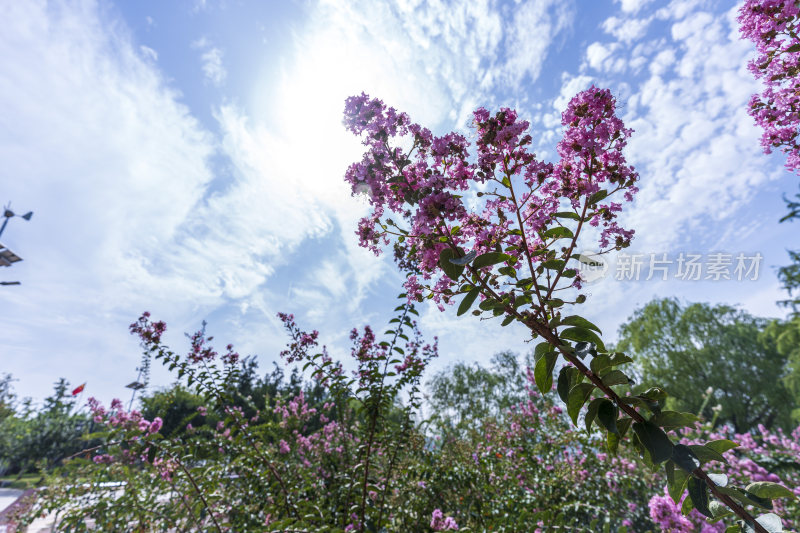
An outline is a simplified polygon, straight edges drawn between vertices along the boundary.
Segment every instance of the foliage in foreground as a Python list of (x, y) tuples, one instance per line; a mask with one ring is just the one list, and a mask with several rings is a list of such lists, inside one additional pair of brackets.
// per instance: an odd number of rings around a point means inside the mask
[(70, 394), (68, 383), (62, 378), (55, 384), (53, 394), (45, 399), (43, 406), (37, 410), (27, 399), (18, 406), (10, 386), (11, 377), (7, 375), (0, 382), (0, 474), (21, 476), (26, 473), (33, 472), (40, 468), (49, 469), (60, 464), (62, 459), (80, 451), (86, 444), (82, 437), (90, 431), (91, 422), (90, 418), (76, 409), (78, 399)]
[[(661, 474), (644, 472), (624, 452), (615, 457), (602, 452), (605, 442), (583, 429), (573, 429), (564, 411), (536, 389), (533, 370), (521, 368), (511, 354), (499, 354), (492, 369), (458, 364), (433, 379), (431, 410), (435, 417), (426, 421), (413, 418), (413, 411), (394, 401), (379, 407), (366, 486), (361, 477), (370, 431), (369, 390), (381, 384), (390, 389), (405, 361), (396, 350), (372, 350), (382, 345), (355, 335), (352, 355), (361, 363), (368, 361), (382, 370), (344, 379), (340, 365), (318, 350), (315, 332), (303, 333), (286, 317), (294, 344), (285, 356), (312, 368), (317, 379), (299, 388), (297, 381), (265, 380), (264, 397), (253, 397), (254, 415), (245, 417), (243, 407), (229, 407), (240, 401), (249, 362), (237, 365), (232, 356), (219, 368), (210, 347), (180, 357), (157, 342), (145, 341), (152, 354), (176, 368), (191, 385), (175, 386), (176, 394), (202, 400), (181, 427), (167, 430), (161, 419), (147, 420), (138, 412), (126, 412), (117, 401), (110, 412), (93, 402), (97, 423), (105, 427), (104, 445), (74, 460), (48, 477), (47, 488), (30, 516), (61, 508), (61, 527), (81, 532), (91, 526), (101, 530), (155, 530), (166, 528), (217, 531), (340, 531), (357, 530), (360, 523), (369, 531), (423, 531), (456, 529), (463, 531), (547, 531), (557, 525), (585, 531), (723, 531), (721, 524), (710, 524), (694, 509), (683, 515), (688, 477), (674, 470), (670, 494), (659, 495), (653, 488), (667, 481)], [(751, 480), (797, 487), (800, 482), (800, 428), (790, 436), (762, 428), (758, 433), (733, 435), (730, 430), (697, 425), (675, 435), (686, 445), (734, 440), (742, 446), (724, 453), (731, 484)], [(800, 525), (800, 506), (792, 498), (774, 503), (789, 529)], [(486, 399), (481, 410), (472, 409), (464, 386), (479, 390), (491, 385), (506, 391)], [(413, 330), (413, 322), (403, 320), (391, 332)], [(351, 512), (340, 502), (350, 494)], [(751, 494), (750, 498), (764, 506), (770, 503)], [(368, 503), (360, 516), (360, 496)]]
[[(92, 401), (96, 422), (105, 426), (104, 445), (92, 451), (92, 461), (79, 457), (48, 479), (48, 487), (33, 514), (62, 508), (61, 527), (79, 530), (91, 524), (101, 530), (174, 528), (198, 530), (277, 531), (292, 529), (314, 531), (390, 531), (471, 530), (518, 531), (542, 519), (592, 528), (601, 520), (610, 526), (632, 518), (646, 521), (645, 506), (638, 507), (638, 517), (616, 493), (645, 494), (646, 484), (625, 467), (613, 479), (595, 475), (604, 466), (594, 452), (602, 443), (569, 428), (561, 410), (532, 389), (532, 373), (521, 401), (484, 420), (469, 438), (433, 438), (414, 423), (420, 373), (428, 359), (435, 355), (435, 345), (423, 343), (409, 317), (414, 307), (407, 304), (387, 335), (406, 342), (376, 341), (371, 329), (353, 333), (353, 351), (359, 370), (350, 378), (323, 351), (312, 355), (317, 346), (316, 333), (300, 332), (289, 315), (283, 317), (294, 342), (284, 355), (288, 361), (306, 364), (316, 381), (312, 387), (276, 401), (272, 407), (245, 418), (242, 408), (230, 407), (241, 369), (230, 351), (223, 366), (213, 365), (214, 353), (199, 336), (192, 337), (201, 348), (181, 357), (160, 344), (159, 327), (145, 320), (138, 324), (148, 351), (182, 373), (193, 392), (205, 400), (184, 432), (165, 437), (162, 419), (147, 420), (138, 412), (126, 412), (118, 401), (108, 410)], [(322, 383), (327, 393), (311, 405), (305, 392), (316, 389)], [(213, 428), (202, 422), (214, 415), (221, 419)], [(397, 401), (401, 389), (409, 395), (405, 406)], [(617, 506), (618, 518), (608, 519), (607, 512)], [(74, 478), (86, 481), (75, 486)]]

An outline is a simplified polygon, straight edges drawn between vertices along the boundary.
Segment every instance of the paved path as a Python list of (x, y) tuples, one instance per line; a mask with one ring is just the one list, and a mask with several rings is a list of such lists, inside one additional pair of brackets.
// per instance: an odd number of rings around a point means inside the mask
[(0, 488), (0, 512), (4, 511), (8, 507), (24, 492), (22, 490), (6, 488)]
[[(19, 497), (23, 495), (25, 491), (14, 489), (0, 488), (0, 533), (6, 533), (6, 526), (3, 525), (2, 515)], [(52, 531), (52, 527), (55, 521), (55, 514), (52, 512), (49, 516), (37, 518), (27, 529), (27, 533), (48, 533)]]

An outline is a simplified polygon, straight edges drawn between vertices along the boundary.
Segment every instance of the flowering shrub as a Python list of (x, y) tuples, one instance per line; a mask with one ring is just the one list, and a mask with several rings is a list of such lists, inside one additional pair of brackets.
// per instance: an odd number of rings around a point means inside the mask
[[(286, 531), (290, 530), (373, 531), (384, 529), (396, 518), (386, 510), (405, 480), (397, 468), (409, 453), (413, 423), (410, 415), (418, 406), (418, 384), (423, 367), (438, 353), (436, 343), (426, 344), (411, 316), (417, 313), (411, 304), (403, 303), (386, 341), (379, 341), (370, 327), (350, 333), (357, 370), (349, 378), (339, 361), (334, 363), (323, 346), (318, 354), (318, 332), (303, 332), (289, 314), (280, 314), (292, 342), (282, 354), (288, 363), (301, 362), (325, 393), (319, 405), (309, 405), (303, 390), (293, 397), (277, 398), (267, 410), (248, 406), (252, 416), (234, 402), (234, 387), (240, 373), (239, 357), (230, 344), (220, 357), (202, 330), (190, 337), (191, 347), (187, 355), (176, 354), (160, 342), (166, 326), (144, 315), (130, 327), (149, 355), (163, 362), (207, 401), (186, 426), (186, 433), (170, 438), (161, 435), (162, 419), (147, 420), (137, 411), (126, 411), (118, 399), (107, 409), (92, 398), (89, 403), (95, 422), (105, 427), (103, 444), (87, 451), (87, 457), (75, 460), (67, 469), (51, 477), (41, 499), (28, 516), (61, 509), (60, 528), (85, 528), (89, 522), (102, 531), (166, 529), (228, 531)], [(430, 508), (414, 522), (439, 530), (457, 529), (457, 523), (439, 509)], [(219, 421), (213, 427), (202, 423), (212, 412)], [(397, 404), (401, 392), (408, 398), (405, 406)]]
[[(232, 401), (232, 392), (226, 390), (240, 370), (228, 363), (216, 380), (201, 374), (220, 370), (210, 366), (219, 356), (199, 359), (175, 354), (145, 341), (147, 349), (156, 348), (168, 364), (179, 361), (175, 368), (207, 399), (187, 424), (185, 434), (165, 438), (160, 419), (147, 420), (137, 411), (126, 412), (118, 399), (107, 409), (94, 400), (89, 402), (96, 423), (107, 428), (103, 444), (49, 478), (48, 486), (31, 515), (61, 508), (61, 528), (81, 529), (91, 525), (99, 530), (154, 529), (258, 531), (547, 531), (553, 528), (598, 531), (652, 531), (656, 524), (669, 531), (720, 530), (718, 525), (705, 525), (696, 510), (685, 519), (670, 497), (650, 498), (653, 485), (664, 479), (639, 470), (623, 448), (616, 457), (600, 452), (604, 439), (571, 427), (564, 411), (536, 389), (534, 371), (526, 369), (524, 399), (476, 423), (471, 434), (461, 439), (436, 431), (426, 434), (410, 423), (416, 392), (412, 384), (410, 405), (395, 404), (374, 423), (367, 408), (370, 386), (380, 386), (364, 368), (382, 359), (384, 368), (421, 357), (420, 369), (436, 350), (420, 341), (411, 319), (399, 321), (409, 338), (403, 354), (376, 341), (370, 329), (353, 333), (352, 355), (358, 366), (352, 379), (323, 350), (317, 354), (318, 333), (301, 331), (290, 314), (282, 317), (292, 340), (283, 358), (309, 366), (314, 383), (287, 396), (280, 395), (250, 416)], [(724, 453), (733, 469), (732, 478), (779, 481), (767, 468), (787, 469), (789, 486), (796, 485), (796, 472), (788, 470), (798, 464), (797, 432), (792, 438), (764, 433), (763, 437), (734, 436), (756, 455), (741, 456), (730, 451)], [(408, 374), (385, 372), (384, 391), (392, 391)], [(375, 428), (367, 485), (362, 484), (372, 423)], [(687, 428), (680, 435), (684, 444), (697, 443), (700, 430)], [(783, 507), (776, 501), (776, 510), (786, 514), (789, 527), (798, 507)], [(343, 398), (338, 396), (341, 381), (353, 387)], [(365, 519), (359, 517), (360, 497), (366, 494)], [(728, 437), (727, 432), (705, 435), (713, 440)], [(390, 352), (398, 353), (398, 359), (382, 358)], [(330, 393), (319, 396), (321, 382)]]
[(546, 531), (560, 526), (568, 530), (624, 531), (626, 527), (640, 531), (650, 530), (653, 526), (647, 514), (647, 498), (651, 495), (652, 476), (636, 469), (631, 458), (624, 453), (612, 458), (601, 451), (605, 443), (596, 436), (572, 428), (563, 410), (537, 391), (532, 370), (526, 369), (525, 399), (498, 414), (475, 422), (471, 434), (464, 437), (447, 431), (431, 440), (429, 452), (413, 467), (412, 474), (421, 477), (425, 496), (447, 502), (459, 524), (475, 531), (515, 532), (520, 531)]
[(346, 99), (344, 124), (361, 139), (367, 149), (362, 159), (349, 167), (345, 176), (355, 194), (367, 194), (373, 212), (359, 222), (359, 244), (379, 254), (382, 246), (392, 244), (397, 265), (407, 273), (408, 301), (432, 298), (442, 310), (459, 298), (458, 315), (466, 314), (481, 296), (475, 316), (502, 317), (503, 327), (516, 321), (544, 340), (536, 347), (534, 377), (540, 392), (550, 392), (557, 363), (564, 358), (556, 386), (574, 424), (585, 407), (586, 429), (595, 424), (606, 432), (609, 452), (616, 453), (621, 441), (637, 450), (644, 464), (654, 469), (663, 464), (670, 483), (679, 478), (679, 493), (688, 487), (690, 504), (707, 517), (715, 517), (709, 507), (709, 493), (736, 514), (743, 529), (763, 532), (781, 520), (772, 513), (756, 519), (744, 508), (752, 504), (746, 493), (765, 498), (784, 496), (785, 487), (750, 485), (743, 491), (719, 486), (703, 469), (702, 464), (722, 459), (721, 454), (737, 444), (727, 440), (693, 447), (673, 442), (666, 431), (694, 424), (694, 415), (663, 410), (666, 393), (656, 386), (636, 396), (624, 396), (630, 378), (616, 367), (631, 361), (626, 355), (606, 350), (595, 325), (578, 315), (566, 315), (564, 308), (585, 302), (577, 262), (587, 259), (577, 253), (577, 241), (587, 226), (598, 228), (600, 254), (628, 246), (634, 231), (621, 227), (616, 220), (624, 202), (632, 201), (639, 175), (627, 164), (622, 151), (631, 132), (616, 115), (616, 102), (609, 91), (593, 87), (574, 96), (562, 115), (563, 135), (557, 146), (559, 162), (541, 162), (526, 148), (532, 141), (527, 122), (519, 120), (514, 110), (502, 109), (493, 115), (481, 107), (474, 114), (476, 160), (470, 159), (470, 143), (458, 132), (437, 137), (404, 114), (365, 94)]
[[(713, 430), (709, 424), (702, 425), (698, 424), (693, 428), (685, 428), (681, 431), (683, 444), (694, 445), (707, 440), (720, 441), (724, 439), (734, 439), (740, 447), (725, 452), (723, 456), (727, 463), (726, 474), (717, 474), (716, 478), (723, 487), (730, 483), (742, 484), (750, 480), (756, 483), (776, 483), (792, 488), (792, 494), (781, 491), (789, 498), (770, 501), (751, 494), (747, 496), (757, 505), (765, 509), (773, 510), (783, 518), (783, 526), (794, 531), (800, 526), (800, 505), (795, 497), (800, 497), (800, 426), (788, 436), (781, 429), (771, 432), (761, 425), (756, 433), (735, 434), (727, 425)], [(676, 491), (665, 491), (664, 495), (656, 495), (649, 501), (650, 515), (654, 522), (665, 531), (687, 532), (698, 531), (711, 533), (726, 531), (720, 523), (709, 524), (701, 514), (694, 510), (684, 517), (682, 513), (683, 506), (688, 506), (685, 494), (681, 495)]]
[(747, 66), (756, 78), (766, 85), (761, 94), (753, 95), (750, 102), (750, 113), (763, 130), (761, 142), (765, 152), (770, 153), (775, 147), (787, 154), (786, 168), (796, 172), (800, 171), (800, 146), (798, 142), (800, 119), (798, 112), (800, 105), (800, 41), (798, 35), (798, 17), (800, 10), (796, 2), (789, 0), (746, 0), (740, 9), (738, 18), (742, 37), (755, 42), (757, 55)]

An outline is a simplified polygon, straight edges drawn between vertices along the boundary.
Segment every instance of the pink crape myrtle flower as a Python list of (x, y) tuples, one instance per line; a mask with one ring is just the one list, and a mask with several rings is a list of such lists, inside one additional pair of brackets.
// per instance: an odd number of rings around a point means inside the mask
[(764, 85), (762, 92), (751, 97), (749, 113), (763, 130), (761, 141), (765, 154), (777, 149), (787, 154), (786, 168), (800, 174), (800, 145), (798, 141), (800, 130), (800, 78), (797, 74), (800, 66), (800, 41), (798, 37), (800, 8), (796, 2), (789, 0), (746, 0), (739, 10), (738, 20), (742, 37), (751, 41), (756, 45), (756, 56), (747, 66), (756, 79), (761, 80)]
[[(518, 270), (524, 258), (532, 257), (532, 268), (548, 259), (543, 252), (554, 242), (547, 230), (560, 227), (565, 210), (573, 210), (568, 218), (582, 217), (598, 230), (600, 251), (627, 247), (634, 233), (616, 221), (623, 202), (633, 201), (638, 175), (621, 154), (631, 133), (616, 115), (616, 102), (610, 91), (593, 87), (574, 96), (561, 117), (565, 132), (556, 149), (560, 159), (554, 163), (540, 161), (527, 148), (532, 142), (528, 121), (520, 120), (513, 109), (503, 108), (493, 115), (483, 107), (473, 113), (474, 144), (458, 132), (437, 136), (379, 100), (363, 94), (346, 99), (344, 124), (353, 133), (360, 136), (367, 149), (361, 161), (352, 164), (344, 175), (354, 194), (365, 193), (373, 211), (359, 222), (357, 233), (360, 245), (378, 254), (393, 241), (395, 261), (410, 274), (404, 284), (409, 301), (423, 299), (423, 286), (441, 310), (448, 303), (461, 280), (452, 279), (440, 267), (444, 251), (470, 257), (501, 250), (510, 257), (504, 264)], [(487, 190), (487, 185), (506, 187), (503, 191), (477, 192), (478, 202), (467, 201), (470, 192)], [(397, 138), (405, 138), (412, 147), (407, 151), (391, 144)], [(565, 285), (580, 288), (581, 280), (573, 271)], [(621, 201), (600, 201), (619, 192)]]
[(444, 517), (443, 512), (439, 509), (435, 509), (432, 514), (430, 526), (434, 531), (439, 531), (458, 530), (458, 526), (454, 518), (450, 517)]

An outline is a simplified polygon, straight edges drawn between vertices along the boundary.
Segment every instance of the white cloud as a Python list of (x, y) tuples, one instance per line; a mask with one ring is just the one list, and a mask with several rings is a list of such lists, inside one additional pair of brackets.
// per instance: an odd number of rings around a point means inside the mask
[(616, 57), (612, 54), (620, 48), (619, 43), (603, 44), (598, 42), (594, 42), (586, 49), (586, 61), (591, 68), (601, 71), (608, 72), (620, 72), (625, 69), (627, 62), (621, 58)]
[(24, 374), (31, 383), (47, 383), (60, 375), (76, 380), (97, 368), (100, 357), (127, 357), (120, 367), (132, 369), (136, 345), (125, 338), (125, 326), (146, 304), (167, 308), (176, 305), (184, 281), (164, 285), (163, 299), (154, 298), (149, 288), (130, 282), (156, 263), (175, 233), (200, 202), (211, 176), (206, 162), (215, 150), (211, 139), (163, 81), (150, 61), (133, 45), (121, 26), (100, 17), (94, 3), (61, 4), (32, 1), (0, 4), (0, 14), (9, 24), (0, 36), (0, 104), (5, 110), (0, 119), (0, 156), (9, 179), (4, 182), (4, 194), (37, 212), (32, 222), (6, 234), (26, 260), (14, 270), (24, 284), (17, 291), (4, 293), (3, 327), (0, 336), (5, 370)]
[(153, 61), (157, 61), (158, 57), (158, 56), (157, 52), (153, 49), (149, 47), (142, 45), (141, 44), (140, 49), (143, 55)]
[(652, 19), (651, 17), (638, 19), (636, 18), (623, 17), (623, 18), (612, 16), (605, 20), (602, 25), (605, 32), (613, 36), (623, 43), (629, 43), (644, 36)]
[(203, 72), (206, 79), (216, 86), (220, 86), (224, 83), (227, 73), (222, 61), (223, 57), (223, 51), (219, 48), (214, 46), (207, 38), (204, 37), (193, 42), (192, 47), (201, 51), (201, 56), (200, 56)]
[(641, 8), (652, 2), (652, 0), (615, 0), (615, 2), (620, 4), (621, 10), (626, 13), (634, 13), (638, 12)]
[[(587, 65), (602, 71), (607, 78), (602, 82), (616, 89), (625, 123), (635, 130), (627, 151), (628, 160), (635, 165), (641, 177), (640, 190), (635, 203), (627, 212), (624, 225), (636, 229), (632, 252), (696, 251), (712, 245), (731, 247), (731, 251), (750, 250), (755, 246), (767, 246), (764, 236), (755, 241), (741, 227), (742, 210), (751, 204), (766, 183), (782, 173), (765, 161), (758, 140), (759, 134), (747, 112), (748, 96), (759, 89), (746, 68), (750, 52), (748, 43), (739, 39), (734, 9), (720, 15), (706, 11), (700, 4), (677, 1), (658, 12), (667, 25), (668, 34), (626, 46), (627, 36), (619, 34), (617, 43), (593, 43), (587, 47)], [(727, 286), (711, 284), (700, 290), (679, 282), (661, 287), (643, 284), (606, 283), (591, 288), (598, 306), (594, 313), (614, 309), (617, 322), (630, 309), (633, 301), (641, 302), (667, 291), (694, 299), (728, 300), (742, 297), (742, 292), (731, 293)], [(744, 302), (757, 313), (773, 309), (776, 291), (767, 279), (754, 288), (758, 294)], [(641, 81), (616, 77), (609, 63), (618, 59), (649, 65)], [(565, 94), (574, 93), (580, 84), (575, 77), (565, 76), (561, 94), (554, 103), (559, 107), (566, 103)], [(608, 325), (611, 319), (606, 316), (602, 321)]]
[[(621, 102), (627, 122), (636, 131), (629, 145), (629, 157), (636, 165), (642, 177), (637, 203), (630, 215), (630, 224), (637, 229), (638, 246), (656, 250), (675, 244), (698, 220), (709, 216), (720, 221), (729, 216), (750, 197), (753, 190), (770, 177), (764, 170), (758, 140), (758, 134), (746, 112), (748, 96), (757, 89), (746, 68), (749, 46), (738, 38), (732, 14), (720, 17), (699, 9), (692, 11), (674, 8), (669, 13), (683, 16), (671, 22), (671, 36), (665, 43), (661, 37), (654, 38), (658, 46), (645, 46), (638, 51), (649, 60), (649, 77), (633, 87), (629, 99)], [(613, 60), (612, 52), (627, 62), (636, 53), (629, 47), (619, 47), (621, 43), (593, 43), (587, 49), (587, 60), (590, 66), (609, 72), (613, 69), (601, 68)]]
[(556, 0), (533, 0), (525, 3), (514, 13), (506, 30), (508, 36), (505, 47), (508, 59), (502, 70), (516, 87), (527, 77), (532, 83), (537, 80), (548, 51), (555, 37), (570, 26), (574, 15), (571, 9), (572, 3)]

